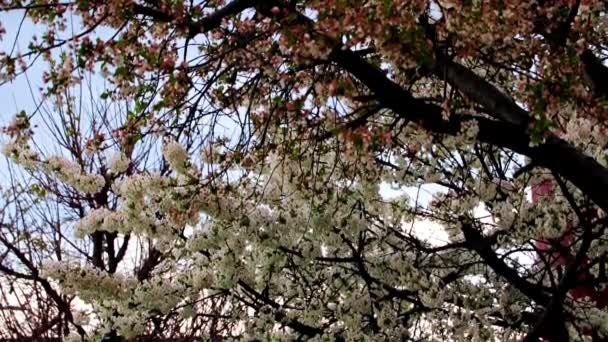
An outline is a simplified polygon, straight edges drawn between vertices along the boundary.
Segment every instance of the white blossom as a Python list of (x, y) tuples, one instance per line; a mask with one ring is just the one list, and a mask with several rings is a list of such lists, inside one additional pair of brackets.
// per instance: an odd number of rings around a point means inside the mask
[(51, 156), (46, 161), (45, 168), (51, 172), (55, 173), (61, 180), (78, 190), (87, 193), (95, 193), (100, 191), (106, 184), (105, 178), (101, 175), (97, 174), (87, 174), (77, 165), (63, 157), (59, 156)]
[(39, 161), (39, 157), (37, 153), (30, 148), (27, 144), (23, 142), (15, 141), (11, 140), (3, 145), (3, 154), (13, 160), (17, 163), (27, 168), (34, 168)]
[(126, 172), (130, 164), (130, 160), (128, 159), (124, 153), (116, 153), (111, 156), (109, 160), (109, 164), (110, 168), (111, 171), (117, 174), (121, 173)]
[(164, 145), (163, 151), (163, 155), (169, 164), (176, 172), (184, 174), (187, 173), (188, 159), (188, 153), (186, 149), (183, 145), (176, 141), (171, 141)]

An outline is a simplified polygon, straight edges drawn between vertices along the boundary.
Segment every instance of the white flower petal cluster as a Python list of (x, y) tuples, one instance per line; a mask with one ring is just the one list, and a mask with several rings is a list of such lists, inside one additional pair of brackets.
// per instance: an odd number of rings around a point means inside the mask
[(111, 275), (101, 270), (91, 267), (83, 267), (66, 263), (54, 262), (49, 262), (44, 265), (43, 272), (44, 276), (58, 281), (61, 285), (63, 290), (69, 293), (77, 293), (82, 300), (89, 301), (96, 301), (102, 299), (123, 299), (128, 295), (129, 291), (135, 284), (135, 280), (118, 274)]
[(97, 193), (105, 186), (106, 182), (104, 176), (97, 174), (87, 174), (77, 165), (63, 157), (59, 156), (51, 156), (46, 161), (44, 167), (50, 172), (55, 174), (64, 182), (72, 186), (79, 191), (86, 193)]
[(31, 149), (31, 148), (27, 143), (18, 141), (12, 140), (4, 144), (3, 149), (3, 154), (11, 159), (17, 163), (27, 168), (31, 169), (35, 167), (39, 161), (39, 157), (37, 153)]
[(109, 159), (109, 165), (110, 169), (113, 173), (118, 174), (126, 172), (130, 164), (130, 161), (124, 153), (117, 153), (112, 155)]
[(120, 227), (109, 231), (118, 230), (139, 232), (149, 236), (173, 238), (176, 231), (181, 231), (186, 225), (195, 225), (199, 222), (201, 213), (204, 209), (210, 210), (218, 204), (210, 202), (206, 191), (197, 186), (195, 182), (191, 185), (178, 182), (176, 178), (163, 177), (157, 174), (137, 174), (117, 181), (113, 185), (114, 192), (121, 197), (122, 205), (113, 213), (106, 212), (107, 218), (103, 220), (110, 227)]
[(87, 174), (77, 165), (62, 156), (50, 156), (46, 160), (42, 160), (36, 152), (32, 150), (25, 139), (19, 139), (17, 140), (12, 140), (4, 144), (3, 149), (3, 153), (27, 169), (32, 170), (38, 169), (50, 173), (54, 174), (62, 181), (73, 187), (79, 191), (90, 194), (99, 192), (106, 184), (105, 178), (99, 174)]
[(188, 170), (188, 165), (189, 161), (188, 152), (184, 146), (178, 142), (173, 140), (168, 142), (163, 149), (163, 155), (173, 170), (177, 172), (182, 174), (186, 174)]
[(147, 282), (138, 282), (135, 278), (117, 274), (110, 275), (98, 269), (55, 262), (51, 262), (44, 265), (44, 276), (52, 279), (58, 282), (66, 293), (78, 294), (79, 298), (90, 303), (94, 303), (100, 307), (98, 314), (102, 320), (104, 327), (100, 332), (116, 329), (125, 337), (135, 337), (145, 332), (147, 312), (159, 312), (166, 315), (176, 307), (188, 290), (181, 284), (160, 278)]
[(127, 222), (125, 213), (121, 210), (117, 210), (113, 211), (105, 208), (97, 208), (88, 213), (84, 218), (77, 222), (75, 229), (76, 237), (81, 238), (96, 231), (117, 232), (129, 232), (128, 227), (124, 225), (129, 222)]

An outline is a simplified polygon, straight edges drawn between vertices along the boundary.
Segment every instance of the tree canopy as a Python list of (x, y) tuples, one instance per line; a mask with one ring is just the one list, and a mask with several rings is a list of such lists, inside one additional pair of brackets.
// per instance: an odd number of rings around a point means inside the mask
[[(6, 49), (0, 53), (0, 77), (3, 91), (42, 68), (41, 82), (30, 86), (35, 109), (17, 113), (4, 127), (5, 180), (0, 232), (1, 323), (10, 337), (70, 337), (76, 340), (173, 339), (315, 340), (490, 341), (608, 341), (607, 215), (608, 205), (608, 69), (602, 63), (608, 52), (608, 4), (598, 0), (192, 0), (30, 1), (0, 0), (1, 16), (19, 18), (12, 27), (0, 27)], [(8, 305), (30, 297), (33, 304)], [(28, 326), (19, 315), (37, 318)]]

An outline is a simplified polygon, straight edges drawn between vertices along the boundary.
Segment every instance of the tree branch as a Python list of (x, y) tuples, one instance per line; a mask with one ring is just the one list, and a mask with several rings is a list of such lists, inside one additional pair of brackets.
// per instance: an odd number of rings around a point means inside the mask
[(467, 68), (449, 59), (441, 54), (436, 53), (436, 61), (431, 71), (438, 77), (448, 83), (453, 87), (472, 100), (484, 107), (488, 113), (497, 119), (520, 126), (525, 128), (530, 119), (529, 113), (518, 105), (509, 97), (504, 94), (496, 87)]
[(504, 261), (500, 259), (483, 236), (474, 228), (470, 222), (463, 220), (461, 229), (470, 248), (475, 251), (493, 271), (507, 280), (522, 293), (541, 305), (546, 305), (549, 301), (549, 296), (543, 292), (540, 288), (524, 279), (512, 268), (507, 265)]
[[(531, 138), (524, 128), (517, 122), (525, 118), (521, 108), (509, 105), (512, 101), (502, 95), (503, 99), (493, 102), (483, 98), (484, 104), (502, 113), (494, 113), (494, 117), (509, 120), (504, 122), (478, 117), (455, 117), (449, 121), (443, 120), (440, 106), (416, 99), (406, 90), (390, 79), (379, 69), (366, 61), (354, 52), (344, 48), (340, 43), (313, 31), (314, 21), (296, 11), (288, 15), (283, 14), (275, 15), (269, 10), (264, 10), (266, 6), (259, 11), (264, 15), (277, 17), (284, 20), (285, 25), (303, 25), (320, 39), (334, 43), (334, 48), (329, 56), (330, 60), (359, 80), (374, 94), (380, 105), (393, 111), (407, 121), (414, 121), (431, 132), (455, 135), (459, 134), (463, 123), (474, 119), (479, 125), (478, 141), (509, 149), (531, 158), (533, 163), (556, 172), (576, 186), (587, 195), (597, 205), (608, 212), (608, 175), (608, 170), (592, 158), (586, 155), (567, 142), (553, 135), (549, 136), (543, 144), (531, 147)], [(499, 91), (484, 80), (478, 79), (459, 68), (454, 71), (454, 77), (462, 77), (463, 86), (471, 82), (475, 84), (483, 81), (484, 94), (493, 94)], [(275, 4), (280, 5), (279, 1), (274, 1)]]
[(238, 281), (238, 283), (244, 290), (250, 294), (259, 301), (263, 303), (272, 307), (275, 311), (275, 319), (280, 322), (283, 321), (284, 324), (300, 334), (307, 336), (312, 337), (323, 334), (323, 330), (322, 329), (306, 325), (294, 319), (285, 320), (285, 315), (281, 309), (280, 305), (274, 301), (261, 294), (254, 289), (243, 281)]
[[(574, 285), (579, 274), (580, 267), (590, 248), (593, 240), (592, 228), (585, 223), (581, 245), (574, 258), (567, 264), (565, 272), (559, 283), (557, 288), (550, 301), (543, 313), (538, 319), (534, 326), (524, 339), (524, 342), (532, 342), (537, 341), (539, 337), (545, 337), (543, 333), (548, 329), (547, 325), (556, 320), (561, 321), (563, 302), (568, 292)], [(557, 182), (568, 201), (575, 211), (579, 212), (573, 197), (568, 190), (566, 185), (559, 177), (555, 177)], [(550, 341), (568, 341), (568, 335), (561, 336), (556, 336)]]
[[(188, 37), (191, 38), (201, 33), (207, 32), (220, 26), (223, 19), (232, 15), (236, 15), (246, 9), (255, 6), (257, 2), (256, 0), (234, 0), (225, 6), (212, 13), (197, 22), (189, 21), (182, 25), (188, 27)], [(170, 22), (176, 20), (176, 18), (164, 12), (154, 8), (136, 4), (134, 6), (134, 13), (137, 15), (144, 15), (160, 22)]]
[(532, 147), (530, 137), (522, 127), (516, 124), (492, 120), (481, 117), (459, 117), (446, 121), (442, 119), (442, 107), (415, 99), (411, 94), (385, 76), (382, 71), (369, 64), (349, 50), (336, 49), (331, 57), (334, 62), (357, 78), (375, 94), (380, 104), (392, 110), (407, 120), (416, 122), (432, 132), (454, 135), (459, 133), (463, 122), (475, 120), (479, 127), (477, 140), (497, 146), (507, 148), (531, 158), (536, 165), (545, 167), (556, 172), (575, 185), (604, 210), (608, 211), (608, 176), (608, 170), (592, 158), (581, 152), (565, 141), (555, 136), (551, 136), (542, 144)]
[(39, 282), (49, 296), (57, 305), (58, 310), (64, 314), (67, 319), (76, 329), (81, 336), (86, 336), (86, 333), (83, 328), (75, 323), (71, 310), (70, 304), (64, 300), (60, 294), (51, 286), (47, 279), (40, 277), (39, 269), (25, 256), (23, 252), (1, 236), (0, 237), (0, 242), (13, 252), (18, 259), (28, 268), (31, 273), (31, 279), (37, 282)]

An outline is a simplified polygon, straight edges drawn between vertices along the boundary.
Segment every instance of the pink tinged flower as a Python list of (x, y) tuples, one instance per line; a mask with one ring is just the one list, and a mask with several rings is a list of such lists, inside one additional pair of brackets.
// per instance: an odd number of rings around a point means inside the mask
[(537, 204), (540, 199), (543, 198), (552, 198), (554, 194), (554, 189), (553, 184), (551, 180), (547, 179), (538, 184), (532, 186), (532, 203)]
[(174, 57), (170, 55), (166, 55), (162, 60), (161, 67), (162, 69), (167, 70), (171, 69), (174, 67), (175, 61)]
[(392, 140), (392, 132), (388, 130), (387, 130), (383, 132), (382, 131), (381, 138), (384, 143), (390, 143)]
[(359, 132), (361, 137), (363, 141), (367, 143), (371, 142), (372, 138), (372, 134), (371, 133), (367, 127), (362, 127)]
[(333, 81), (329, 84), (329, 88), (328, 89), (331, 95), (336, 95), (338, 90), (338, 82), (335, 80), (331, 80)]

